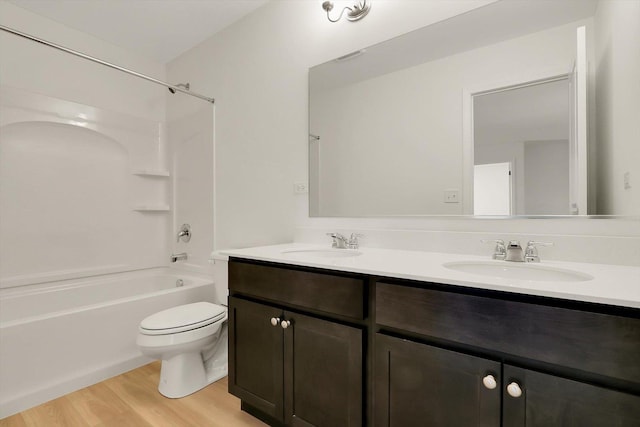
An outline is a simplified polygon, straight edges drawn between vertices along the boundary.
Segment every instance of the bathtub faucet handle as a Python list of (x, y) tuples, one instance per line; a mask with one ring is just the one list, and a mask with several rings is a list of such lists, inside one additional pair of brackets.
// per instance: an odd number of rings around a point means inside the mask
[(185, 223), (184, 225), (183, 223), (177, 235), (177, 242), (180, 242), (181, 239), (185, 243), (190, 241), (191, 237), (191, 229), (190, 225)]

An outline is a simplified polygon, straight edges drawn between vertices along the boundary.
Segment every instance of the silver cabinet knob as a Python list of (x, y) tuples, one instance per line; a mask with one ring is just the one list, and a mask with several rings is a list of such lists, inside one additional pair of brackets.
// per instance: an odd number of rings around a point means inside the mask
[(280, 318), (274, 317), (270, 319), (271, 325), (273, 326), (277, 326), (280, 322)]
[(522, 390), (518, 383), (514, 382), (511, 382), (507, 387), (507, 393), (512, 397), (517, 398), (521, 396), (522, 394)]
[(484, 377), (482, 381), (484, 386), (488, 389), (491, 390), (496, 388), (497, 386), (497, 382), (494, 376), (490, 374), (489, 374)]
[(287, 329), (291, 324), (292, 323), (288, 320), (282, 320), (281, 325), (281, 326), (283, 329)]

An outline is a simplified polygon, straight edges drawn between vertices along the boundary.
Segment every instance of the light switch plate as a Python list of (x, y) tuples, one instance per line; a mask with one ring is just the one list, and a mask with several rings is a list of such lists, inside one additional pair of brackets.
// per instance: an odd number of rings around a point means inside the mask
[(444, 191), (444, 203), (459, 203), (460, 201), (460, 191), (457, 189), (447, 189), (445, 190)]

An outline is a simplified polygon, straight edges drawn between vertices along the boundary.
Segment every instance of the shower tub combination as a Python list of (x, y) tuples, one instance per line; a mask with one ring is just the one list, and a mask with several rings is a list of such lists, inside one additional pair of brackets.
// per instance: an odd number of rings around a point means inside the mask
[(136, 341), (140, 321), (151, 314), (174, 306), (201, 301), (224, 303), (226, 297), (217, 295), (213, 280), (204, 276), (163, 268), (150, 269), (6, 289), (0, 291), (0, 419), (67, 393), (138, 367), (151, 361), (140, 353)]

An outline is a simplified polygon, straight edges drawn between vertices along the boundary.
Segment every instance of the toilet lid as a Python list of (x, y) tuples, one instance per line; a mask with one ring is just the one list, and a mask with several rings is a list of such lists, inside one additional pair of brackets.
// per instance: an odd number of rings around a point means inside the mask
[(152, 335), (168, 334), (187, 331), (202, 327), (213, 323), (226, 317), (226, 308), (222, 306), (206, 302), (195, 303), (183, 305), (164, 310), (147, 317), (140, 324), (140, 331), (145, 334)]

